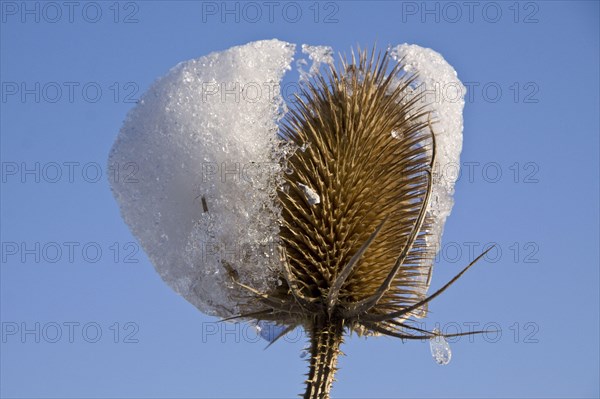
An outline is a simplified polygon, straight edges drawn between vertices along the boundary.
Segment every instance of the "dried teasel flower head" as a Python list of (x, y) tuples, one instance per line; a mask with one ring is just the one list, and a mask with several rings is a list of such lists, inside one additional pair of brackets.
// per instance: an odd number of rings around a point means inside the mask
[[(408, 318), (426, 316), (428, 302), (440, 294), (474, 263), (434, 294), (427, 296), (434, 258), (446, 218), (451, 210), (454, 181), (434, 179), (434, 170), (441, 165), (457, 164), (462, 144), (462, 115), (464, 89), (454, 70), (437, 52), (405, 44), (384, 52), (358, 50), (356, 55), (320, 69), (313, 68), (294, 104), (284, 116), (282, 97), (276, 92), (248, 101), (228, 101), (223, 95), (224, 86), (235, 84), (242, 88), (256, 82), (279, 82), (291, 63), (294, 45), (275, 40), (250, 43), (178, 65), (167, 76), (156, 82), (129, 116), (111, 153), (111, 162), (134, 161), (139, 169), (140, 184), (112, 183), (126, 221), (141, 242), (163, 279), (202, 311), (223, 317), (268, 322), (284, 326), (282, 334), (301, 325), (311, 336), (311, 355), (305, 398), (328, 398), (344, 333), (352, 332), (412, 339), (432, 338), (441, 334), (419, 330), (405, 323)], [(261, 172), (234, 179), (243, 165), (256, 167)], [(431, 94), (432, 90), (447, 93), (450, 86), (458, 93), (451, 98)]]

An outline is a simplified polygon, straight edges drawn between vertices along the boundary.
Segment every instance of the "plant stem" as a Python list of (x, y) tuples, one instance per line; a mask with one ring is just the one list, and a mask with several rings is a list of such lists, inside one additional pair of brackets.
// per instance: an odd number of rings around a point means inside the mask
[(329, 320), (318, 316), (310, 332), (311, 350), (310, 367), (308, 377), (306, 381), (306, 391), (304, 395), (304, 399), (330, 399), (329, 395), (336, 370), (337, 360), (340, 353), (340, 346), (343, 341), (343, 326), (342, 321)]

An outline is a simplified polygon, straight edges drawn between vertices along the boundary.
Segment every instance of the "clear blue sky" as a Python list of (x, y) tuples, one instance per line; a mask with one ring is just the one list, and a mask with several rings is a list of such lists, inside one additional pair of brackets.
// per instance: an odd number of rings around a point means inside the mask
[(108, 185), (107, 154), (129, 109), (150, 84), (176, 63), (254, 40), (276, 38), (299, 44), (324, 44), (345, 52), (355, 45), (414, 43), (440, 51), (471, 88), (465, 110), (463, 173), (456, 186), (456, 204), (446, 226), (442, 252), (434, 272), (432, 287), (439, 287), (461, 268), (487, 243), (496, 242), (501, 252), (472, 270), (448, 292), (431, 304), (426, 326), (466, 331), (470, 323), (501, 329), (502, 334), (453, 342), (453, 361), (447, 366), (439, 366), (432, 360), (427, 343), (398, 341), (390, 338), (348, 339), (333, 392), (334, 398), (471, 397), (599, 397), (599, 365), (599, 13), (598, 2), (478, 2), (468, 3), (377, 1), (325, 2), (227, 3), (229, 14), (221, 2), (91, 2), (57, 3), (1, 1), (1, 106), (2, 210), (1, 317), (2, 325), (0, 393), (2, 397), (54, 398), (129, 397), (197, 397), (238, 398), (293, 397), (300, 392), (307, 363), (299, 356), (307, 340), (299, 334), (268, 349), (248, 327), (215, 324), (215, 319), (201, 314), (162, 282), (122, 220)]

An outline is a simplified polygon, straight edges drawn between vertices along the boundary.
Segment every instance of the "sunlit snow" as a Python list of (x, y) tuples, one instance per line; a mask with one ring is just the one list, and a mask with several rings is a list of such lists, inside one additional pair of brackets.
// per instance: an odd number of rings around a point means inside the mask
[[(295, 45), (277, 40), (267, 40), (249, 43), (178, 64), (150, 87), (127, 117), (109, 156), (110, 165), (134, 164), (137, 171), (135, 180), (117, 179), (110, 182), (124, 219), (148, 255), (163, 280), (204, 313), (225, 317), (237, 314), (241, 304), (251, 306), (250, 295), (233, 282), (238, 281), (264, 293), (276, 287), (281, 266), (278, 254), (280, 209), (276, 193), (282, 186), (286, 168), (283, 161), (294, 150), (306, 150), (308, 143), (299, 149), (283, 144), (278, 132), (278, 123), (285, 108), (279, 86), (294, 57)], [(464, 101), (462, 96), (455, 102), (441, 100), (435, 103), (437, 164), (458, 163), (462, 142), (462, 110)], [(402, 45), (392, 49), (392, 55), (405, 63), (407, 71), (418, 71), (421, 82), (462, 85), (452, 67), (436, 52), (416, 46)], [(430, 246), (438, 246), (445, 220), (451, 210), (454, 181), (437, 180), (434, 185), (429, 213), (434, 218)], [(313, 62), (307, 74), (315, 74), (321, 64), (333, 62), (331, 48), (324, 46), (303, 46), (303, 50)], [(321, 200), (313, 189), (305, 185), (302, 189), (311, 205), (317, 206)]]

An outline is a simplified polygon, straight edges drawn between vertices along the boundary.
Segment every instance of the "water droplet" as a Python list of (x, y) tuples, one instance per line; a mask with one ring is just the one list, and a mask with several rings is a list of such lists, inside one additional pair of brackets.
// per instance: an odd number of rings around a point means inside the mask
[(309, 357), (309, 351), (305, 349), (300, 353), (300, 358), (304, 358), (303, 359), (307, 357), (308, 355)]
[(431, 353), (434, 359), (438, 364), (443, 365), (447, 365), (451, 360), (452, 355), (449, 343), (437, 328), (432, 332), (436, 335), (430, 338), (430, 347)]

